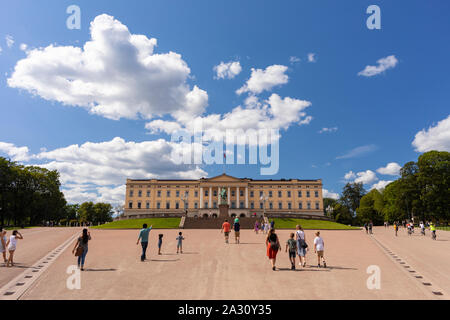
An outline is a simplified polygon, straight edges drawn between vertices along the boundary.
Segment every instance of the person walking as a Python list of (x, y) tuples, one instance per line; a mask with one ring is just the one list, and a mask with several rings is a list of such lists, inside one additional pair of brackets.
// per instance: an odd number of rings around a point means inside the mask
[(258, 233), (259, 227), (259, 223), (260, 222), (256, 221), (254, 226), (254, 230), (257, 235)]
[(235, 243), (238, 244), (240, 243), (240, 224), (239, 219), (236, 219), (232, 227), (233, 230), (234, 228), (235, 236)]
[(264, 227), (265, 231), (265, 234), (267, 234), (269, 230), (269, 224), (267, 221), (265, 224), (265, 229)]
[(163, 236), (163, 234), (159, 234), (158, 237), (158, 255), (161, 255), (161, 251)]
[(152, 226), (149, 227), (149, 229), (147, 224), (143, 224), (143, 228), (140, 230), (137, 242), (136, 244), (138, 245), (140, 240), (142, 248), (141, 261), (142, 262), (144, 262), (146, 259), (146, 251), (148, 247), (148, 244), (149, 234), (152, 229)]
[(398, 236), (398, 232), (399, 228), (398, 222), (395, 222), (394, 224), (395, 236), (397, 237)]
[(367, 221), (364, 225), (365, 231), (366, 229), (366, 234), (368, 234), (368, 224)]
[(6, 253), (7, 247), (7, 235), (6, 237), (7, 232), (1, 226), (0, 229), (0, 252), (2, 253), (4, 262), (6, 266), (8, 260), (7, 259)]
[(433, 241), (434, 240), (436, 240), (436, 227), (434, 223), (430, 222), (430, 229)]
[(425, 235), (425, 223), (424, 225), (423, 221), (421, 221), (419, 226), (421, 230), (421, 233), (424, 237)]
[(275, 220), (274, 222), (273, 218), (270, 224), (270, 228), (273, 229), (274, 229), (275, 224)]
[(77, 264), (81, 271), (85, 271), (84, 270), (85, 259), (88, 252), (88, 243), (91, 239), (90, 233), (85, 227), (82, 232), (82, 236), (80, 237), (76, 240), (75, 245), (71, 253), (75, 253), (78, 258)]
[(297, 242), (294, 238), (295, 234), (291, 232), (290, 237), (288, 240), (287, 239), (285, 251), (286, 253), (289, 247), (289, 259), (291, 263), (291, 270), (295, 270), (295, 262), (297, 247)]
[(175, 239), (178, 241), (177, 244), (177, 255), (179, 252), (179, 250), (181, 254), (183, 253), (182, 246), (182, 242), (185, 238), (182, 236), (182, 232), (179, 232), (179, 234), (177, 238)]
[(222, 225), (221, 233), (223, 232), (225, 236), (225, 243), (229, 244), (229, 235), (231, 227), (231, 226), (227, 219), (225, 219), (224, 223)]
[(6, 246), (9, 252), (9, 257), (6, 264), (7, 267), (12, 266), (14, 266), (14, 260), (13, 262), (14, 255), (17, 245), (17, 240), (19, 239), (23, 239), (23, 237), (19, 231), (15, 230), (12, 233), (12, 234), (6, 244)]
[(369, 234), (373, 234), (372, 229), (373, 231), (373, 223), (371, 220), (368, 225), (369, 230)]
[(267, 255), (270, 261), (271, 261), (272, 269), (274, 272), (276, 269), (276, 258), (278, 251), (282, 249), (281, 248), (277, 234), (275, 233), (275, 229), (271, 228), (273, 229), (270, 229), (268, 235), (266, 239)]
[(314, 240), (314, 245), (315, 251), (317, 254), (318, 261), (318, 265), (319, 269), (321, 267), (320, 262), (320, 261), (322, 257), (324, 268), (326, 268), (326, 263), (324, 257), (324, 240), (320, 237), (320, 233), (318, 230), (316, 233), (316, 237)]
[(301, 226), (302, 225), (298, 225), (297, 224), (296, 229), (296, 230), (297, 252), (299, 257), (299, 263), (302, 267), (306, 267), (306, 251), (307, 247), (305, 233)]

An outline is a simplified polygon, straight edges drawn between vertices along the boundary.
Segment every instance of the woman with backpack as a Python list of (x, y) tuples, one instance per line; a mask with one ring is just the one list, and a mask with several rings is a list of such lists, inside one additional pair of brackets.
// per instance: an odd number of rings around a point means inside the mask
[(278, 237), (275, 232), (275, 229), (271, 228), (269, 231), (267, 238), (266, 237), (267, 255), (268, 257), (271, 262), (272, 266), (272, 270), (275, 271), (276, 269), (276, 265), (275, 267), (276, 261), (276, 256), (278, 252), (281, 248), (280, 243)]
[(88, 250), (88, 243), (91, 239), (91, 237), (89, 232), (85, 227), (82, 232), (82, 236), (78, 238), (72, 251), (78, 258), (78, 267), (79, 269), (81, 265), (81, 271), (84, 271), (84, 266), (85, 260)]

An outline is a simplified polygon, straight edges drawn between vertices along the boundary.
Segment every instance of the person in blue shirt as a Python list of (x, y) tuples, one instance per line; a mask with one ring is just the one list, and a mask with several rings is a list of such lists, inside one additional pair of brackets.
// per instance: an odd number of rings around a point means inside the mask
[(137, 246), (139, 243), (139, 241), (141, 241), (142, 251), (141, 260), (142, 262), (146, 260), (146, 251), (148, 246), (148, 242), (149, 234), (152, 228), (152, 226), (151, 225), (148, 229), (147, 226), (147, 224), (143, 224), (143, 229), (140, 230), (139, 236), (137, 242)]
[(232, 227), (233, 230), (234, 228), (235, 234), (235, 243), (238, 244), (240, 243), (240, 226), (239, 219), (235, 219), (235, 221)]

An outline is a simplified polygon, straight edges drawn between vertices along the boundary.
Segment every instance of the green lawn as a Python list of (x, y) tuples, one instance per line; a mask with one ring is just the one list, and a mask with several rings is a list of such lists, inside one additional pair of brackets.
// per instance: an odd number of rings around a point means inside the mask
[(450, 231), (450, 226), (442, 226), (440, 227), (435, 227), (439, 230)]
[[(307, 229), (338, 230), (354, 230), (361, 229), (358, 227), (354, 227), (330, 221), (316, 220), (303, 219), (285, 218), (274, 218), (275, 224), (275, 229), (295, 229), (297, 224), (301, 225), (303, 229)], [(268, 220), (271, 221), (271, 219)]]
[(141, 229), (143, 224), (146, 223), (149, 227), (153, 224), (153, 228), (162, 228), (160, 229), (168, 228), (166, 229), (173, 228), (178, 228), (180, 223), (181, 218), (150, 218), (146, 219), (133, 219), (116, 221), (101, 225), (92, 227), (94, 229)]

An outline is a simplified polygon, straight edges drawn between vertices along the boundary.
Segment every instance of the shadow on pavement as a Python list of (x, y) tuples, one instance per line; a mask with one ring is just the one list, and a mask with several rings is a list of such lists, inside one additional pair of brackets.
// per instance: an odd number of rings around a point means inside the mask
[(161, 262), (171, 262), (178, 261), (181, 259), (151, 259), (148, 261)]
[(118, 270), (113, 268), (103, 269), (97, 269), (87, 268), (89, 269), (85, 269), (85, 271), (95, 271), (93, 272), (100, 271), (116, 271)]

